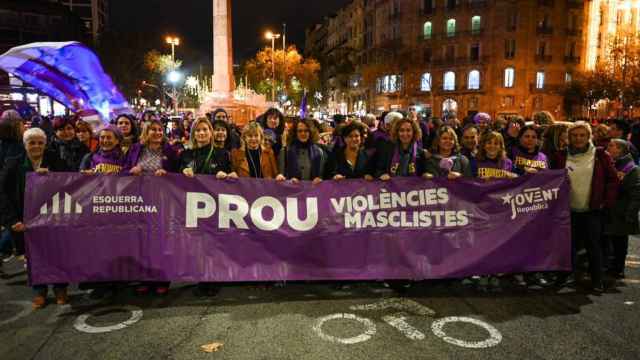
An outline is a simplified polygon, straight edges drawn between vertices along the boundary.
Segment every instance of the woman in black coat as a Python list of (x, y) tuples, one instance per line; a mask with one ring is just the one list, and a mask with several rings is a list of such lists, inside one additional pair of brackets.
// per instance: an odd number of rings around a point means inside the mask
[(640, 210), (640, 169), (636, 166), (630, 153), (628, 141), (618, 139), (613, 139), (609, 144), (607, 150), (614, 160), (618, 176), (621, 182), (615, 204), (610, 211), (605, 227), (605, 233), (612, 243), (614, 251), (614, 261), (609, 271), (615, 278), (624, 278), (625, 261), (627, 256), (629, 239), (629, 235), (640, 234), (640, 229), (638, 217), (638, 213)]
[(381, 180), (387, 181), (394, 177), (404, 177), (421, 176), (427, 178), (433, 177), (427, 173), (427, 165), (428, 153), (418, 144), (422, 137), (421, 131), (417, 123), (407, 118), (399, 118), (392, 123), (390, 135), (391, 135), (391, 142), (384, 144), (377, 155), (375, 176)]
[[(31, 128), (24, 133), (24, 142), (26, 150), (23, 155), (8, 159), (0, 173), (0, 213), (2, 217), (2, 224), (12, 231), (18, 253), (24, 254), (24, 234), (27, 229), (24, 223), (24, 197), (26, 189), (27, 173), (36, 172), (43, 175), (51, 171), (58, 171), (62, 168), (60, 160), (55, 157), (55, 153), (45, 151), (47, 140), (46, 134), (40, 128)], [(35, 294), (32, 305), (34, 309), (39, 309), (45, 306), (48, 289), (47, 285), (39, 285), (33, 287)], [(57, 304), (62, 305), (67, 304), (67, 284), (55, 284), (54, 288)]]
[(366, 128), (361, 122), (352, 122), (348, 125), (342, 127), (340, 135), (345, 143), (345, 147), (335, 147), (329, 157), (327, 168), (327, 174), (326, 178), (335, 180), (352, 179), (360, 179), (373, 180), (373, 170), (371, 162), (371, 158), (363, 148), (364, 139), (366, 132)]

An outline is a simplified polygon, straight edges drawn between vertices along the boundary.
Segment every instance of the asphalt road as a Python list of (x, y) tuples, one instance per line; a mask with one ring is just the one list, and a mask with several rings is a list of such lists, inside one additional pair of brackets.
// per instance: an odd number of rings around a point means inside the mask
[[(5, 265), (6, 276), (0, 282), (0, 359), (319, 359), (640, 359), (640, 240), (634, 239), (631, 245), (626, 281), (614, 282), (606, 294), (596, 295), (583, 287), (535, 290), (505, 284), (501, 292), (482, 292), (458, 282), (418, 283), (402, 295), (378, 283), (356, 283), (340, 289), (334, 284), (288, 284), (267, 289), (246, 285), (226, 286), (213, 298), (194, 297), (192, 284), (175, 284), (165, 298), (137, 297), (126, 287), (109, 301), (91, 301), (86, 293), (72, 288), (71, 306), (50, 305), (39, 311), (31, 311), (31, 291), (26, 285), (26, 276), (18, 261)], [(217, 352), (207, 353), (200, 346), (216, 342), (223, 345)]]

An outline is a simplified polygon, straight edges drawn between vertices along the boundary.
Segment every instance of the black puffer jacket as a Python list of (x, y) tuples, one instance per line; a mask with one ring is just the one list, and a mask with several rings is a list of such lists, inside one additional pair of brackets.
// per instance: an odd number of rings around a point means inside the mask
[(205, 147), (192, 150), (187, 150), (182, 153), (180, 157), (180, 169), (181, 171), (187, 168), (191, 168), (195, 174), (214, 175), (221, 171), (229, 174), (232, 170), (231, 156), (229, 150), (218, 148), (214, 148), (212, 151), (211, 145)]
[(80, 165), (84, 156), (90, 152), (86, 145), (75, 138), (69, 141), (63, 141), (55, 137), (54, 139), (48, 147), (47, 152), (53, 153), (50, 156), (60, 159), (63, 166), (62, 172), (78, 172), (80, 168)]

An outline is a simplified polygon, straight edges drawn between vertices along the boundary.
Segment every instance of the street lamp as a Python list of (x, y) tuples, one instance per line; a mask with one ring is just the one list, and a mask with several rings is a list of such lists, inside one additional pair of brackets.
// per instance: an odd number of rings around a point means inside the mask
[(167, 38), (166, 36), (166, 43), (170, 45), (171, 45), (172, 53), (172, 62), (175, 63), (175, 46), (179, 46), (180, 44), (180, 39), (177, 37), (168, 36)]
[(275, 90), (275, 40), (280, 38), (282, 34), (275, 34), (271, 31), (267, 31), (265, 35), (266, 40), (271, 40), (272, 44), (272, 101), (274, 102), (276, 101)]
[(178, 97), (177, 93), (176, 84), (182, 79), (183, 75), (179, 71), (173, 70), (172, 69), (167, 76), (167, 80), (173, 85), (173, 94), (172, 99), (174, 103), (174, 109), (176, 116), (178, 112)]

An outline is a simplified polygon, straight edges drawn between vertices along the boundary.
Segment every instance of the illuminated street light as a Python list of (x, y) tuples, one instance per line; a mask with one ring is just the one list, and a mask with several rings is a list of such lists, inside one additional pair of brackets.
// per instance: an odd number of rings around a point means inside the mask
[(267, 40), (271, 40), (272, 44), (272, 96), (271, 98), (274, 103), (276, 101), (275, 90), (275, 40), (280, 38), (283, 35), (279, 34), (275, 34), (270, 31), (265, 32), (265, 37)]
[(174, 37), (168, 36), (166, 39), (166, 43), (170, 45), (171, 45), (172, 53), (172, 62), (175, 63), (175, 46), (179, 46), (180, 44), (180, 40), (178, 37)]
[(174, 70), (170, 72), (169, 72), (167, 76), (167, 80), (171, 83), (175, 85), (177, 83), (182, 79), (182, 74), (179, 72)]

